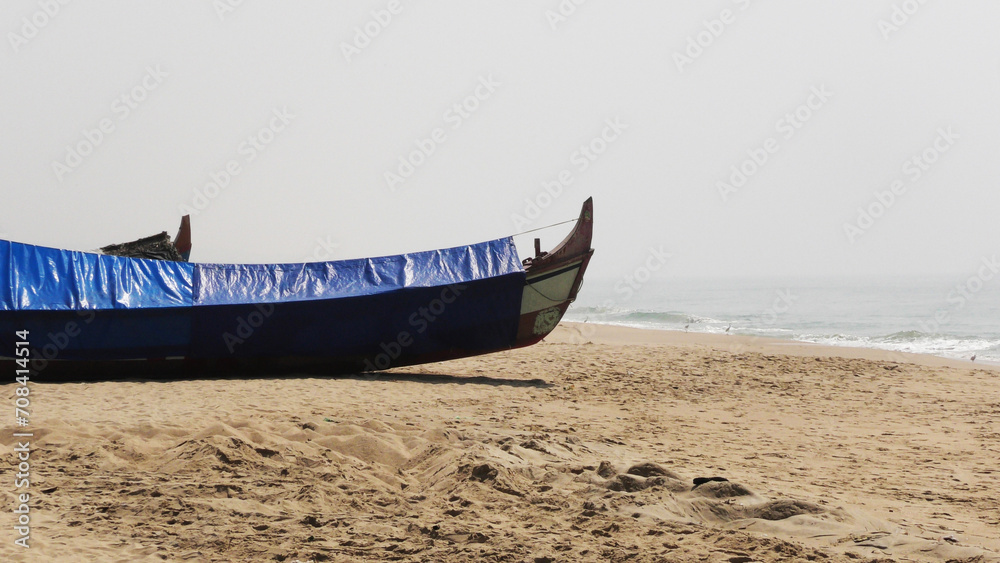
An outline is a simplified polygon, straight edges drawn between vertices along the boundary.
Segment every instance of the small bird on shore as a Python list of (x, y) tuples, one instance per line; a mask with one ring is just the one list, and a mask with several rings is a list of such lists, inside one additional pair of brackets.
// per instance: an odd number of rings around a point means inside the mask
[(686, 333), (687, 331), (688, 333), (689, 326), (691, 325), (687, 324), (686, 324), (684, 328)]
[(975, 354), (973, 354), (971, 358), (971, 360), (973, 363), (976, 359), (977, 355)]
[(731, 328), (731, 322), (724, 331), (728, 334)]

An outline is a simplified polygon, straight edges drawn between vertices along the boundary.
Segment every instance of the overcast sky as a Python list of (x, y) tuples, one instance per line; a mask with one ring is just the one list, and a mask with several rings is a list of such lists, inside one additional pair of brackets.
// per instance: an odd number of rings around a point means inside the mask
[[(1000, 250), (997, 215), (1000, 205), (1000, 4), (992, 0), (957, 2), (902, 0), (756, 0), (483, 2), (464, 0), (346, 2), (238, 0), (73, 0), (10, 0), (0, 4), (0, 69), (0, 231), (6, 239), (85, 250), (166, 230), (173, 234), (185, 208), (193, 211), (195, 262), (285, 262), (393, 254), (483, 241), (573, 218), (588, 195), (596, 198), (593, 276), (616, 278), (644, 263), (654, 248), (672, 254), (662, 275), (705, 276), (962, 273)], [(556, 242), (566, 228), (541, 233), (545, 247)], [(517, 239), (527, 250), (534, 234)]]

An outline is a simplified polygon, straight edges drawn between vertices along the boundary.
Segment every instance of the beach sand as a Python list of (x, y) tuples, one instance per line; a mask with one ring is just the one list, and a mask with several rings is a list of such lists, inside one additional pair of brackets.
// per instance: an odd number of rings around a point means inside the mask
[[(31, 548), (14, 545), (15, 464), (13, 412), (3, 420), (0, 443), (4, 469), (1, 561), (633, 561), (728, 562), (1000, 561), (1000, 372), (993, 367), (936, 358), (747, 338), (564, 324), (543, 343), (523, 350), (347, 378), (275, 378), (46, 384), (42, 373), (31, 385)], [(15, 384), (0, 385), (12, 406)], [(694, 478), (727, 478), (693, 487)]]

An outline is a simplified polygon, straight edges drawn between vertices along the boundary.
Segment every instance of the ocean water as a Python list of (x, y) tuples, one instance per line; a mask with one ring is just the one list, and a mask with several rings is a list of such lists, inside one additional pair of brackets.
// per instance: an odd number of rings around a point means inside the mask
[(675, 280), (653, 279), (641, 284), (635, 281), (588, 279), (565, 319), (640, 328), (713, 333), (725, 333), (777, 338), (828, 345), (858, 347), (928, 354), (965, 360), (976, 354), (976, 361), (1000, 364), (1000, 275), (995, 280), (977, 275), (893, 278)]

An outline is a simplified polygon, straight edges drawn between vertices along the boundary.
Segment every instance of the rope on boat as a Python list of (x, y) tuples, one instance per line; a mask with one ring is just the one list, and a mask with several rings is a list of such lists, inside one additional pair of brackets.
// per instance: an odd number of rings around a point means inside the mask
[[(579, 221), (579, 217), (574, 219), (568, 220), (549, 225), (526, 231), (512, 235), (513, 236), (518, 236), (538, 231), (565, 224)], [(529, 283), (527, 287), (534, 291), (543, 298), (553, 303), (557, 303), (561, 300), (554, 299), (546, 295)]]
[(512, 235), (510, 236), (519, 236), (530, 233), (569, 223), (578, 221), (579, 218), (569, 220), (549, 225), (526, 231)]
[(558, 303), (561, 300), (557, 300), (550, 297), (546, 295), (529, 283), (527, 286), (529, 288), (536, 292), (539, 295), (545, 299), (550, 301), (554, 303)]

